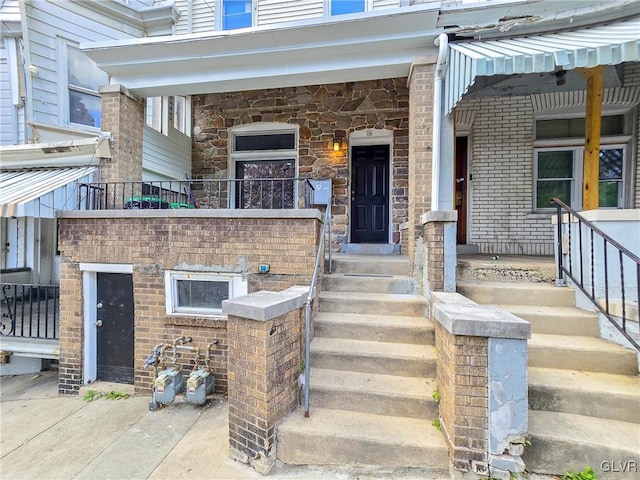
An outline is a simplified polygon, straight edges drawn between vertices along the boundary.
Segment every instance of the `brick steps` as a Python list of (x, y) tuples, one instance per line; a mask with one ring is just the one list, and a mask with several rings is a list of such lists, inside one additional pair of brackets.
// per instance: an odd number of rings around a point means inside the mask
[(426, 305), (423, 297), (411, 294), (414, 282), (404, 275), (410, 270), (406, 256), (338, 255), (334, 264), (336, 273), (325, 276), (319, 300), (319, 312), (315, 320), (315, 336), (311, 342), (310, 401), (310, 418), (305, 419), (300, 411), (294, 412), (278, 429), (278, 457), (283, 463), (331, 466), (359, 474), (390, 475), (407, 469), (423, 478), (448, 473), (448, 455), (443, 436), (431, 423), (438, 418), (438, 409), (434, 399), (436, 361), (433, 324), (423, 316)]

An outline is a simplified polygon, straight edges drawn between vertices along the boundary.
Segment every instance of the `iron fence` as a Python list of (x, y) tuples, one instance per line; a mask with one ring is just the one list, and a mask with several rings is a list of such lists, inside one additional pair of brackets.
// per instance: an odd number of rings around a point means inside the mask
[(310, 206), (313, 187), (309, 179), (297, 178), (259, 178), (255, 179), (224, 179), (153, 181), (146, 182), (140, 181), (80, 183), (78, 190), (78, 210), (145, 209), (191, 209), (195, 208), (214, 209), (283, 209), (306, 208)]
[(48, 339), (59, 339), (59, 287), (50, 285), (14, 284), (3, 283), (0, 304), (1, 317), (0, 324), (0, 336)]

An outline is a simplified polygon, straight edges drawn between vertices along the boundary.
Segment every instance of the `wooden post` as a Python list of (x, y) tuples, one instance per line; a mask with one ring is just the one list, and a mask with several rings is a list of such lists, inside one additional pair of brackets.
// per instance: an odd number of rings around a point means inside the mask
[(601, 121), (601, 112), (603, 93), (603, 82), (604, 66), (598, 66), (590, 69), (580, 68), (576, 70), (587, 79), (587, 95), (586, 110), (585, 133), (585, 142), (583, 176), (583, 210), (593, 210), (598, 208), (599, 204), (599, 159), (600, 143)]

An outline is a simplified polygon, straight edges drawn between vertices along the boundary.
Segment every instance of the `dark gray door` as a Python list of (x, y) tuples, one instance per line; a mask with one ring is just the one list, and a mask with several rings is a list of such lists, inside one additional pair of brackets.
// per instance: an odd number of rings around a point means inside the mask
[(99, 380), (112, 382), (134, 384), (134, 320), (133, 283), (131, 274), (97, 273), (97, 376)]
[(351, 198), (351, 243), (387, 243), (389, 238), (389, 145), (378, 145), (376, 146), (356, 146), (352, 148), (352, 175)]

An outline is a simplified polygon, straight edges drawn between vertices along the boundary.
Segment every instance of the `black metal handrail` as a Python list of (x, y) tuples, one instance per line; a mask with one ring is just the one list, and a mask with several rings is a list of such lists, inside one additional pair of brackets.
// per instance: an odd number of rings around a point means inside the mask
[[(571, 279), (574, 284), (635, 348), (640, 351), (640, 344), (631, 334), (628, 324), (629, 320), (628, 307), (640, 300), (640, 258), (560, 200), (555, 198), (550, 201), (556, 205), (557, 217), (557, 285), (564, 285), (564, 275)], [(618, 285), (620, 290), (621, 312), (619, 323), (611, 309), (612, 301), (610, 292)], [(616, 279), (610, 278), (609, 271), (610, 258), (608, 252), (612, 248), (619, 267), (620, 279), (619, 285), (614, 284)], [(635, 275), (635, 299), (629, 300), (628, 290), (633, 288), (632, 282), (625, 276), (630, 269), (625, 269), (625, 263), (632, 264), (630, 275)], [(587, 240), (590, 246), (588, 269), (585, 273), (584, 258), (584, 244)], [(595, 258), (595, 244), (596, 238), (602, 241), (603, 247), (601, 257)], [(571, 222), (577, 224), (577, 239), (572, 238)], [(601, 287), (604, 295), (604, 303), (597, 298), (597, 287)], [(573, 258), (573, 241), (577, 241), (577, 259)], [(602, 262), (602, 271), (597, 271), (595, 261)], [(577, 271), (574, 271), (574, 260), (578, 260)], [(566, 237), (564, 237), (563, 225), (567, 225)], [(602, 277), (602, 285), (596, 285)], [(587, 231), (583, 235), (584, 227)]]
[(195, 208), (214, 209), (284, 209), (307, 208), (311, 205), (311, 194), (313, 187), (308, 178), (286, 178), (218, 179), (108, 182), (79, 183), (78, 188), (78, 210), (149, 209), (191, 209)]
[(50, 285), (18, 284), (3, 283), (0, 301), (1, 318), (0, 323), (0, 336), (47, 339), (59, 339), (59, 287)]

